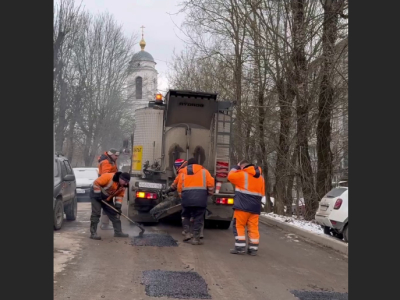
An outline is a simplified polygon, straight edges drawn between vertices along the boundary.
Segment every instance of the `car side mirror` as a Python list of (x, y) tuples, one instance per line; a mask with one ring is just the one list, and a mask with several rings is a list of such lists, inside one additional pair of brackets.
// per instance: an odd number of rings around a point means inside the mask
[(72, 174), (68, 174), (64, 177), (64, 181), (74, 181), (75, 180), (75, 176)]

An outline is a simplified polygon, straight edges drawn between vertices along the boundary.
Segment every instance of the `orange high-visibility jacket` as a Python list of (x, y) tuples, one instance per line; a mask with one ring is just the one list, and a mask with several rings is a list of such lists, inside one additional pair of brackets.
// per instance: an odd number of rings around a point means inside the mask
[(259, 166), (249, 165), (242, 170), (238, 169), (238, 165), (232, 168), (228, 175), (228, 179), (235, 187), (235, 193), (233, 209), (236, 209), (256, 214), (260, 214), (261, 210), (261, 201), (263, 196), (265, 196), (265, 184), (261, 169)]
[(106, 173), (116, 173), (118, 170), (115, 160), (114, 162), (109, 155), (108, 156), (106, 151), (99, 159), (99, 167), (98, 165), (99, 172), (99, 176)]
[(100, 196), (102, 192), (104, 195), (108, 196), (110, 202), (111, 200), (112, 202), (112, 198), (115, 197), (115, 201), (122, 204), (123, 199), (125, 192), (125, 187), (120, 186), (118, 180), (118, 178), (114, 178), (115, 173), (105, 173), (96, 179), (93, 184), (93, 192), (95, 196)]
[(192, 164), (184, 167), (177, 177), (177, 184), (178, 192), (181, 191), (182, 207), (194, 206), (203, 207), (207, 207), (207, 199), (208, 195), (212, 195), (214, 190), (214, 179), (209, 172), (209, 171), (200, 165), (196, 164)]

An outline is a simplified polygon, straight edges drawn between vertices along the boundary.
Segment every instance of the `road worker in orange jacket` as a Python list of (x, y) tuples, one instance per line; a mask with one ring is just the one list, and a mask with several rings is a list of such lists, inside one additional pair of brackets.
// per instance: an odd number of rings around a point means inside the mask
[[(113, 148), (112, 148), (108, 151), (107, 151), (100, 156), (98, 160), (99, 165), (98, 166), (99, 172), (99, 176), (100, 176), (106, 173), (114, 173), (118, 172), (117, 164), (117, 160), (120, 154), (120, 152)], [(114, 229), (110, 226), (110, 221), (107, 215), (103, 209), (101, 220), (101, 224), (100, 228), (103, 230), (110, 230)]]
[[(196, 164), (196, 160), (192, 158), (188, 160), (187, 166), (181, 169), (182, 170), (177, 177), (178, 178), (177, 187), (178, 191), (181, 191), (182, 205), (182, 214), (181, 212), (183, 228), (185, 234), (184, 241), (188, 241), (192, 238), (192, 245), (199, 245), (204, 243), (200, 239), (200, 234), (201, 230), (204, 225), (204, 215), (206, 211), (208, 195), (212, 195), (214, 190), (214, 179), (209, 172), (209, 171), (200, 165)], [(190, 219), (193, 218), (193, 239), (190, 231)]]
[[(187, 161), (186, 161), (182, 159), (177, 159), (174, 163), (176, 169), (177, 175), (174, 181), (171, 185), (169, 189), (164, 192), (168, 194), (168, 193), (173, 192), (177, 190), (180, 199), (181, 197), (182, 199), (182, 188), (181, 183), (179, 187), (178, 188), (179, 178), (182, 176), (183, 172), (183, 168), (187, 166)], [(192, 216), (190, 219), (190, 224), (189, 233), (193, 236), (192, 230), (193, 232), (194, 220)], [(204, 223), (203, 221), (203, 226), (201, 227), (200, 234), (200, 239), (204, 239)], [(187, 232), (183, 230), (181, 235), (186, 236)]]
[(118, 171), (117, 164), (117, 160), (120, 154), (120, 152), (113, 148), (112, 148), (108, 151), (107, 151), (100, 156), (98, 160), (99, 164), (98, 166), (99, 170), (99, 176), (105, 173), (114, 173)]
[(261, 168), (252, 164), (245, 160), (243, 160), (236, 166), (232, 168), (228, 175), (228, 179), (235, 187), (235, 192), (233, 210), (234, 208), (233, 225), (233, 231), (235, 238), (235, 248), (230, 251), (233, 254), (244, 254), (246, 246), (245, 228), (247, 227), (249, 242), (247, 253), (251, 255), (256, 255), (258, 250), (259, 240), (259, 230), (258, 226), (259, 222), (259, 216), (261, 212), (261, 201), (263, 196), (265, 196), (265, 183), (262, 174)]
[[(97, 178), (94, 182), (90, 192), (92, 208), (90, 231), (91, 233), (90, 239), (100, 240), (102, 238), (97, 235), (97, 226), (100, 218), (101, 208), (105, 212), (113, 224), (115, 237), (127, 237), (130, 235), (122, 233), (121, 222), (117, 213), (102, 202), (102, 199), (121, 212), (123, 198), (125, 193), (125, 189), (129, 186), (130, 176), (128, 173), (117, 172), (115, 173), (106, 173)], [(112, 200), (115, 196), (115, 202)]]

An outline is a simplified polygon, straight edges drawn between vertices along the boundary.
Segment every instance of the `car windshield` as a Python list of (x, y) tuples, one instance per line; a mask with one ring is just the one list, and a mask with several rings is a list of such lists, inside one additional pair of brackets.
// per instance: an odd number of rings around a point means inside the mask
[(338, 197), (344, 193), (346, 190), (347, 192), (347, 188), (335, 188), (333, 189), (325, 195), (325, 198), (333, 198)]
[(77, 178), (81, 178), (94, 179), (98, 177), (98, 174), (96, 170), (94, 169), (74, 169), (74, 173)]
[(55, 159), (54, 164), (54, 177), (58, 177), (59, 176), (59, 172), (57, 162)]

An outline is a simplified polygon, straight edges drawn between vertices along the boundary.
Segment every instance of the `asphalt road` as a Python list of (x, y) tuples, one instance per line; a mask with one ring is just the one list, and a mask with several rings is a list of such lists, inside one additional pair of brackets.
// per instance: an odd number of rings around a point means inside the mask
[[(171, 224), (162, 224), (146, 227), (146, 233), (167, 233), (179, 242), (177, 247), (132, 246), (132, 237), (138, 234), (139, 230), (129, 225), (126, 220), (122, 220), (124, 231), (130, 234), (131, 238), (113, 238), (113, 231), (97, 230), (103, 240), (97, 241), (89, 239), (90, 203), (78, 203), (78, 217), (76, 221), (69, 222), (65, 221), (62, 230), (54, 232), (54, 299), (71, 299), (80, 300), (103, 299), (126, 300), (139, 299), (168, 299), (164, 297), (158, 298), (146, 295), (146, 285), (142, 284), (144, 274), (153, 274), (155, 270), (185, 272), (189, 271), (198, 273), (189, 280), (197, 280), (203, 289), (205, 286), (211, 299), (260, 299), (283, 300), (295, 299), (294, 291), (307, 291), (311, 293), (328, 292), (348, 293), (348, 266), (347, 257), (334, 251), (306, 241), (273, 227), (260, 224), (260, 246), (258, 256), (241, 256), (229, 254), (229, 249), (233, 247), (234, 241), (232, 230), (205, 229), (204, 245), (196, 246), (182, 242), (181, 227)], [(181, 279), (171, 279), (167, 273), (159, 282), (171, 281), (171, 284), (179, 284)], [(153, 289), (153, 296), (160, 292)], [(196, 283), (190, 283), (188, 278), (188, 283), (196, 287)]]

